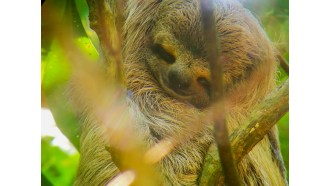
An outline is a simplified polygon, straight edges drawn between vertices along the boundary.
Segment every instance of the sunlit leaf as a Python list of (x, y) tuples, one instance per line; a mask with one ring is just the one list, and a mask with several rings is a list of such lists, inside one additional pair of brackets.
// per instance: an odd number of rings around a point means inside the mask
[(68, 186), (73, 184), (74, 179), (77, 169), (78, 162), (79, 158), (79, 154), (77, 153), (71, 155), (61, 149), (57, 146), (52, 145), (53, 137), (43, 137), (41, 141), (41, 145), (42, 149), (41, 154), (41, 171), (44, 178), (44, 183), (46, 180), (56, 186)]

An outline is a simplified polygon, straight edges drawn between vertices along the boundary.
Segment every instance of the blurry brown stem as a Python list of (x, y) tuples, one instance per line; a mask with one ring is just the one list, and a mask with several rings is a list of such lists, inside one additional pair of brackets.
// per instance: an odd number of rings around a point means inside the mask
[[(120, 33), (123, 22), (123, 18), (122, 14), (124, 6), (124, 1), (106, 0), (87, 0), (89, 11), (90, 27), (96, 32), (99, 38), (102, 51), (107, 63), (106, 65), (108, 70), (112, 70), (108, 74), (109, 78), (121, 83), (123, 82), (123, 67), (121, 51), (122, 47), (121, 42), (121, 37)], [(132, 127), (126, 128), (122, 126), (122, 131), (118, 132), (118, 128), (108, 134), (112, 138), (108, 140), (110, 144), (110, 148), (106, 148), (110, 153), (113, 160), (122, 173), (118, 176), (125, 176), (125, 172), (129, 171), (133, 171), (136, 176), (133, 182), (133, 185), (159, 185), (159, 174), (152, 165), (144, 161), (144, 154), (142, 145), (140, 145), (139, 140), (135, 138), (135, 135), (129, 135), (125, 138), (121, 137), (125, 134), (133, 134), (128, 130), (133, 128)], [(122, 140), (118, 141), (126, 144), (124, 145), (114, 142), (114, 135)], [(126, 145), (130, 143), (130, 148), (121, 148)], [(117, 120), (112, 119), (113, 122), (109, 122), (109, 126)], [(123, 126), (124, 122), (119, 125)]]
[(221, 61), (219, 59), (218, 51), (220, 46), (217, 46), (216, 38), (216, 30), (214, 22), (214, 18), (213, 14), (214, 10), (213, 1), (211, 0), (201, 0), (201, 11), (203, 27), (205, 43), (206, 43), (206, 48), (211, 71), (211, 102), (216, 103), (213, 111), (214, 129), (214, 135), (215, 139), (218, 149), (225, 180), (226, 185), (231, 186), (235, 186), (240, 185), (240, 181), (239, 177), (237, 173), (237, 167), (234, 161), (231, 148), (231, 145), (229, 141), (228, 131), (225, 118), (224, 92), (223, 79), (223, 69)]
[(282, 68), (287, 74), (288, 76), (289, 74), (289, 67), (288, 63), (284, 57), (283, 56), (279, 54), (278, 56), (277, 54), (277, 57), (280, 63), (280, 65)]

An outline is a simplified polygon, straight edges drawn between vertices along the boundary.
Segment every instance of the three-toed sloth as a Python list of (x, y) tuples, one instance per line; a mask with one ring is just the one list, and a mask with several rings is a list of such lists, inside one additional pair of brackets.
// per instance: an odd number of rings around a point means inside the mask
[[(187, 132), (191, 126), (210, 106), (210, 87), (211, 83), (210, 68), (207, 58), (201, 20), (200, 5), (199, 0), (127, 0), (125, 8), (125, 19), (122, 31), (124, 72), (127, 88), (130, 93), (129, 100), (129, 106), (135, 113), (136, 126), (142, 130), (135, 130), (144, 138), (146, 147), (150, 147), (161, 140)], [(229, 133), (238, 128), (244, 122), (255, 107), (275, 86), (276, 61), (274, 48), (256, 19), (238, 2), (234, 0), (216, 0), (214, 16), (217, 40), (221, 46), (220, 57), (223, 63), (226, 115)], [(200, 172), (207, 150), (214, 141), (211, 127), (212, 123), (204, 123), (203, 127), (188, 140), (180, 144), (157, 164), (157, 168), (161, 174), (163, 185), (197, 185)], [(81, 131), (81, 158), (75, 185), (104, 185), (120, 172), (105, 147), (109, 144), (105, 142), (101, 127), (89, 120), (83, 120)], [(278, 186), (286, 184), (283, 166), (278, 160), (279, 152), (276, 126), (243, 159), (238, 165), (238, 171), (244, 185), (265, 185)]]

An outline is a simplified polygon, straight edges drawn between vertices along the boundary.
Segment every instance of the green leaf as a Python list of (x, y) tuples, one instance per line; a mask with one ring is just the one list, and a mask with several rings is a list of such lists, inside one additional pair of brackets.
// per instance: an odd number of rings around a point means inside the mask
[(78, 153), (73, 154), (69, 154), (57, 146), (52, 145), (53, 137), (46, 136), (48, 137), (42, 137), (41, 142), (41, 148), (42, 146), (41, 155), (41, 161), (42, 185), (47, 185), (51, 184), (57, 186), (66, 186), (73, 185), (75, 175), (76, 175), (79, 157)]

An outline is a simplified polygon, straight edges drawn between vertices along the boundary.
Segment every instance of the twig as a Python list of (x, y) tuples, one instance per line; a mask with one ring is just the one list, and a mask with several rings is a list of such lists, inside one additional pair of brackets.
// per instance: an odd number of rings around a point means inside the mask
[(225, 181), (226, 185), (233, 186), (240, 185), (240, 181), (239, 177), (237, 173), (237, 167), (234, 161), (229, 140), (228, 131), (224, 115), (225, 111), (224, 98), (223, 73), (223, 67), (221, 62), (219, 59), (218, 50), (220, 46), (217, 46), (216, 37), (216, 29), (214, 23), (214, 17), (213, 13), (214, 5), (212, 0), (201, 0), (201, 11), (203, 27), (205, 41), (208, 58), (210, 64), (211, 74), (211, 102), (216, 103), (213, 109), (214, 130), (214, 134), (215, 140), (219, 150), (219, 155), (221, 158), (221, 164), (223, 168), (223, 172), (225, 177)]
[(284, 58), (282, 55), (277, 55), (277, 57), (280, 63), (281, 68), (287, 73), (288, 76), (289, 74), (289, 67), (288, 63)]

